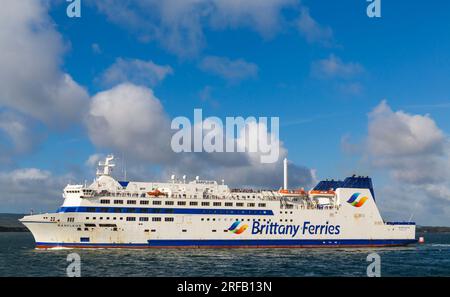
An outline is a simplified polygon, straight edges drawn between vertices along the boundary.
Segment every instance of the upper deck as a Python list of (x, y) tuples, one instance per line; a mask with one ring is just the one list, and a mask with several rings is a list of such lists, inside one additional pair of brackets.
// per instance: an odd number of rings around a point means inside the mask
[[(65, 205), (91, 205), (99, 203), (107, 198), (120, 201), (124, 199), (150, 200), (161, 199), (171, 200), (171, 199), (192, 201), (193, 200), (235, 201), (276, 202), (280, 208), (291, 209), (318, 209), (338, 208), (341, 203), (336, 193), (339, 188), (362, 188), (369, 189), (374, 196), (371, 179), (367, 177), (348, 177), (343, 181), (327, 180), (321, 181), (308, 192), (303, 189), (293, 190), (282, 189), (278, 190), (264, 189), (230, 189), (224, 182), (220, 184), (216, 181), (208, 180), (202, 180), (197, 176), (193, 181), (187, 181), (184, 175), (181, 181), (174, 176), (167, 182), (146, 182), (118, 181), (110, 175), (114, 166), (112, 156), (108, 156), (105, 162), (100, 162), (97, 177), (91, 185), (68, 185), (64, 190)], [(178, 205), (191, 205), (181, 203)]]

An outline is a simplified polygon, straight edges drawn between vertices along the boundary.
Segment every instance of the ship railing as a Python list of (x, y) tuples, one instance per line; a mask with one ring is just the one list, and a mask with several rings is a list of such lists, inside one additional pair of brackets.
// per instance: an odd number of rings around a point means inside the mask
[(334, 210), (339, 210), (340, 207), (337, 205), (324, 206), (318, 205), (305, 205), (287, 204), (281, 204), (280, 209), (293, 209), (312, 210), (331, 210), (336, 209)]
[(119, 192), (115, 192), (104, 190), (100, 192), (95, 192), (90, 195), (84, 195), (80, 197), (85, 198), (100, 198), (104, 197), (119, 198), (165, 198), (188, 199), (196, 199), (219, 200), (223, 200), (250, 201), (279, 201), (281, 198), (281, 196), (269, 195), (252, 195), (249, 197), (239, 197), (234, 195), (230, 192), (222, 194), (206, 193), (199, 194), (197, 197), (193, 197), (192, 195), (188, 194), (172, 193), (166, 196), (148, 196), (146, 192), (127, 192), (123, 191)]

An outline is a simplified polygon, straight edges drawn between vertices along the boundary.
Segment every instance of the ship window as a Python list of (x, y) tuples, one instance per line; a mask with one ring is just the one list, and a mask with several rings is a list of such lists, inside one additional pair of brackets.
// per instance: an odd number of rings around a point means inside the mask
[(165, 220), (167, 222), (173, 222), (174, 220), (174, 218), (172, 217), (166, 217)]
[(211, 204), (208, 202), (202, 202), (201, 205), (204, 206), (208, 206)]
[(236, 206), (238, 207), (242, 207), (245, 205), (242, 203), (236, 203)]
[(260, 203), (259, 202), (258, 207), (266, 207), (266, 204), (264, 203)]
[(141, 200), (140, 203), (142, 205), (148, 205), (149, 203), (149, 201), (147, 200)]
[(140, 216), (139, 221), (148, 221), (149, 220), (148, 217), (141, 217)]
[(212, 230), (212, 232), (217, 232), (217, 230)]
[(182, 206), (187, 204), (186, 203), (185, 201), (178, 201), (177, 204), (178, 205)]
[(152, 220), (153, 222), (157, 222), (161, 221), (161, 218), (159, 217), (153, 217)]
[(165, 205), (174, 205), (174, 201), (165, 201)]
[(130, 204), (136, 204), (136, 200), (127, 200), (127, 204), (129, 205)]
[(116, 224), (99, 224), (99, 227), (109, 227), (114, 228), (112, 227), (117, 227)]
[(187, 230), (185, 229), (183, 229), (182, 232), (187, 232)]
[(233, 206), (233, 203), (231, 202), (225, 202), (225, 206)]
[(197, 206), (198, 204), (198, 202), (192, 202), (192, 201), (188, 204), (191, 206)]
[(82, 229), (81, 228), (77, 228), (77, 231), (82, 231)]
[(126, 221), (136, 221), (136, 218), (134, 217), (128, 217), (127, 216)]
[(86, 220), (89, 220), (89, 217), (86, 217)]
[(81, 237), (80, 240), (80, 242), (89, 242), (90, 241), (89, 237)]
[(221, 206), (221, 202), (213, 202), (213, 206)]
[(201, 221), (204, 221), (204, 218), (201, 218)]
[(156, 232), (156, 230), (154, 229), (152, 229), (151, 232)]
[(255, 207), (255, 203), (248, 203), (247, 206), (250, 207)]
[(123, 204), (123, 200), (114, 200), (114, 204)]
[(100, 199), (100, 204), (109, 204), (110, 202), (110, 200), (102, 199), (101, 201)]
[(157, 201), (153, 201), (152, 204), (155, 205), (161, 205), (161, 201), (155, 200)]

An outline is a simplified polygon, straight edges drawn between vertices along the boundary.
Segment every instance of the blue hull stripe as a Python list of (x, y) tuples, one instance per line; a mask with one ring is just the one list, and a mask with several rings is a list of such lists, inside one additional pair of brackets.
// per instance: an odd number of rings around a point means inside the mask
[(305, 247), (336, 246), (340, 247), (351, 246), (399, 246), (417, 243), (416, 239), (377, 239), (373, 240), (361, 239), (322, 240), (313, 240), (279, 239), (267, 240), (262, 239), (260, 240), (149, 240), (148, 243), (128, 243), (124, 244), (106, 243), (59, 243), (37, 242), (36, 245), (40, 247), (121, 247), (125, 248), (140, 247), (215, 247), (262, 247), (266, 246), (273, 247)]
[(229, 209), (188, 208), (157, 208), (129, 207), (62, 207), (57, 210), (57, 212), (62, 213), (72, 213), (76, 212), (85, 213), (130, 213), (165, 214), (204, 214), (227, 215), (273, 215), (273, 210), (265, 210), (257, 209), (259, 210), (239, 209)]

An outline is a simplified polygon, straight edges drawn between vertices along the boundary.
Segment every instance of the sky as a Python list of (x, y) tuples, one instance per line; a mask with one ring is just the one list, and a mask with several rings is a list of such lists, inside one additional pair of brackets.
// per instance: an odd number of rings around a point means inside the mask
[[(114, 153), (119, 159), (116, 174), (123, 178), (125, 163), (128, 178), (139, 180), (165, 180), (172, 174), (221, 180), (235, 187), (257, 187), (278, 189), (282, 184), (282, 158), (289, 158), (290, 187), (311, 187), (319, 180), (329, 178), (342, 179), (351, 174), (368, 175), (373, 178), (377, 202), (385, 219), (398, 220), (412, 219), (423, 225), (450, 225), (450, 150), (449, 145), (450, 75), (450, 4), (445, 1), (382, 1), (382, 18), (369, 18), (366, 13), (368, 2), (362, 0), (320, 1), (272, 0), (188, 0), (184, 1), (128, 0), (81, 0), (81, 18), (68, 18), (66, 11), (68, 2), (60, 0), (4, 0), (0, 17), (0, 212), (54, 211), (62, 202), (62, 189), (68, 183), (90, 182), (95, 176), (95, 163), (107, 154)], [(279, 117), (280, 159), (272, 164), (260, 164), (258, 156), (248, 153), (175, 153), (170, 150), (171, 120), (179, 115), (193, 119), (194, 108), (202, 108), (204, 117)]]

